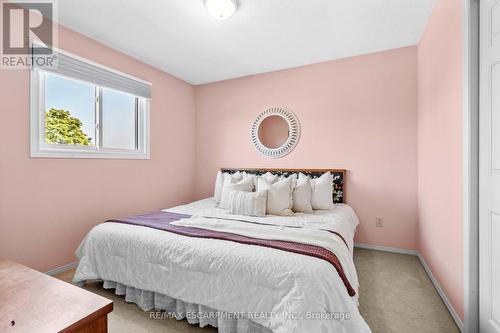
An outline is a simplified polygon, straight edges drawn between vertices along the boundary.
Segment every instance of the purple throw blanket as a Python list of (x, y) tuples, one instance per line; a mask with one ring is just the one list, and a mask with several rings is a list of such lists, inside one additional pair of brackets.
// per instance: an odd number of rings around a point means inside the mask
[[(160, 211), (153, 213), (132, 216), (124, 218), (112, 219), (106, 221), (140, 226), (152, 228), (190, 237), (217, 239), (236, 242), (244, 244), (255, 245), (272, 248), (294, 253), (305, 255), (322, 259), (327, 261), (333, 265), (343, 282), (350, 296), (354, 296), (355, 292), (347, 278), (340, 262), (336, 255), (332, 252), (324, 248), (317, 246), (286, 241), (261, 239), (249, 237), (231, 233), (221, 232), (192, 227), (176, 226), (171, 224), (172, 222), (191, 217), (191, 215)], [(345, 240), (339, 234), (335, 233), (345, 242)]]

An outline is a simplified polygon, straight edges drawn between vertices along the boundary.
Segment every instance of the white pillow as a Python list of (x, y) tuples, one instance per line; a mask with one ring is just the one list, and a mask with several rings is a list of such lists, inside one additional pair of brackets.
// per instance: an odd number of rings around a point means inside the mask
[(224, 177), (224, 185), (223, 185), (219, 207), (225, 209), (230, 209), (230, 192), (235, 190), (249, 192), (253, 192), (254, 182), (254, 177), (245, 177), (238, 182), (233, 179), (229, 174)]
[[(266, 172), (266, 173), (262, 175), (257, 177), (257, 179), (260, 178), (264, 179), (267, 183), (272, 184), (276, 182), (280, 179), (278, 175), (273, 174), (270, 172)], [(258, 181), (257, 180), (256, 186), (256, 190), (259, 191), (258, 185)]]
[(217, 175), (214, 192), (214, 199), (216, 204), (219, 204), (221, 199), (222, 189), (222, 188), (224, 184), (224, 177), (227, 175), (231, 176), (235, 181), (239, 181), (243, 178), (243, 174), (239, 171), (233, 174), (225, 173), (223, 173), (219, 170), (217, 173)]
[[(317, 178), (311, 180), (312, 193), (311, 196), (311, 204), (313, 209), (318, 210), (328, 210), (334, 208), (332, 193), (333, 185), (333, 176), (330, 172), (326, 172), (321, 176)], [(307, 177), (302, 174), (301, 177)]]
[(230, 192), (230, 204), (229, 213), (232, 214), (262, 217), (266, 215), (266, 209), (267, 191), (251, 192), (247, 192), (234, 190)]
[(289, 177), (278, 181), (273, 184), (269, 183), (262, 178), (258, 178), (257, 182), (259, 191), (267, 190), (267, 204), (266, 211), (268, 214), (286, 216), (294, 214), (291, 209), (292, 203), (292, 177)]
[(266, 172), (266, 173), (260, 176), (261, 177), (267, 182), (272, 184), (273, 183), (277, 182), (279, 180), (279, 176), (271, 173), (272, 172)]
[(220, 202), (220, 198), (223, 184), (224, 178), (224, 177), (223, 173), (219, 170), (217, 173), (214, 191), (214, 199), (216, 203)]
[[(297, 174), (292, 174), (289, 176), (292, 180), (292, 192), (296, 185), (297, 181)], [(288, 177), (282, 176), (280, 176), (278, 180), (286, 179)]]
[(293, 201), (292, 210), (295, 212), (312, 213), (313, 211), (311, 204), (312, 189), (311, 185), (311, 181), (310, 177), (300, 174), (304, 177), (299, 177), (293, 190)]

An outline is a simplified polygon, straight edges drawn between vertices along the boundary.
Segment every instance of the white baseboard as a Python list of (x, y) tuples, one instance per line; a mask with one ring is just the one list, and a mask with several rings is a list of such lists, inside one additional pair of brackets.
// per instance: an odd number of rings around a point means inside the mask
[(417, 250), (404, 249), (398, 248), (388, 247), (376, 245), (367, 244), (363, 243), (357, 243), (357, 242), (353, 244), (355, 247), (360, 248), (374, 250), (389, 252), (394, 253), (404, 254), (416, 256), (419, 254)]
[(448, 310), (459, 328), (461, 332), (464, 332), (464, 325), (462, 321), (457, 313), (451, 304), (443, 290), (436, 279), (433, 275), (431, 271), (426, 262), (421, 254), (418, 254), (418, 257), (421, 263), (428, 275), (434, 285), (435, 288), (442, 299)]
[(53, 269), (46, 272), (44, 272), (48, 275), (53, 276), (67, 271), (71, 269), (73, 269), (77, 267), (78, 263), (79, 262), (75, 261), (59, 267)]
[(360, 243), (354, 243), (355, 247), (359, 248), (389, 252), (417, 256), (433, 284), (436, 290), (442, 299), (449, 312), (457, 325), (461, 332), (464, 332), (464, 324), (451, 304), (443, 290), (433, 275), (430, 269), (421, 254), (416, 250), (412, 250), (397, 248), (388, 247), (368, 244)]

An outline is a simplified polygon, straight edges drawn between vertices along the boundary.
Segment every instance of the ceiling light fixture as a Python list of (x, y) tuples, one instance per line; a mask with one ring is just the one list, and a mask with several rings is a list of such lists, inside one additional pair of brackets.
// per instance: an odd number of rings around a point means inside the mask
[(237, 8), (237, 4), (236, 0), (205, 0), (205, 5), (210, 13), (217, 19), (224, 19), (228, 18), (233, 15)]

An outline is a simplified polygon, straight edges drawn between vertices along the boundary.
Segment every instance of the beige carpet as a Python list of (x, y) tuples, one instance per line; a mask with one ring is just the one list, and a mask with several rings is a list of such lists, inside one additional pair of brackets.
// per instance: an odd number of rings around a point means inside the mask
[[(355, 261), (360, 281), (360, 311), (374, 333), (454, 333), (459, 331), (452, 318), (420, 263), (417, 257), (369, 250), (355, 249)], [(149, 312), (144, 312), (133, 304), (126, 303), (123, 297), (116, 296), (112, 291), (105, 290), (97, 283), (86, 285), (86, 289), (111, 299), (114, 303), (114, 310), (109, 317), (109, 332), (114, 333), (123, 332), (146, 333), (175, 333), (218, 332), (213, 328), (201, 328), (188, 324), (185, 320), (179, 321), (172, 319), (159, 320), (149, 319)], [(68, 271), (56, 277), (66, 281), (70, 281), (75, 271)]]

